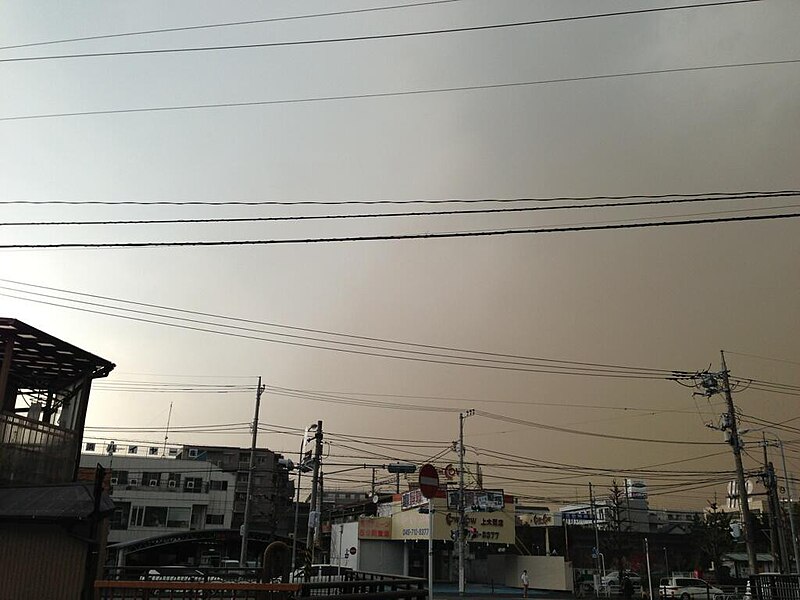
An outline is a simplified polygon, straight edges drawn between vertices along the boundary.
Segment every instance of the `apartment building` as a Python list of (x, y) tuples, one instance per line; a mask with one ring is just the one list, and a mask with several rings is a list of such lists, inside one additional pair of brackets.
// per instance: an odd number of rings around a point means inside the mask
[(100, 464), (110, 471), (109, 489), (115, 505), (111, 519), (108, 539), (110, 543), (130, 541), (186, 531), (210, 529), (232, 529), (236, 476), (207, 461), (183, 460), (160, 457), (83, 453), (80, 466), (87, 468)]

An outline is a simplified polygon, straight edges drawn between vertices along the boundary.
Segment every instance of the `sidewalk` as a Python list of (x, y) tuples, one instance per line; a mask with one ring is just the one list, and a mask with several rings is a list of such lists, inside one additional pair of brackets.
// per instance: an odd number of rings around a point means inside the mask
[[(468, 583), (463, 597), (475, 600), (507, 598), (522, 599), (522, 589), (500, 585), (494, 585), (475, 583)], [(565, 600), (573, 598), (573, 594), (569, 592), (529, 589), (528, 597), (533, 600)], [(460, 598), (457, 584), (449, 583), (436, 583), (434, 587), (434, 599), (453, 600)]]

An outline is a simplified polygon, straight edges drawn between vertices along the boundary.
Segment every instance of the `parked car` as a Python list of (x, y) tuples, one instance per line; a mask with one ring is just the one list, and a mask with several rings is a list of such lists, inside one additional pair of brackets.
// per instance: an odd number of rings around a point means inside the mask
[(354, 569), (350, 567), (331, 564), (315, 564), (311, 566), (311, 570), (308, 578), (306, 578), (305, 571), (303, 567), (297, 569), (291, 574), (290, 581), (295, 582), (321, 582), (345, 580)]
[[(609, 572), (601, 578), (600, 585), (598, 591), (598, 595), (608, 597), (621, 595), (619, 572), (615, 570)], [(641, 578), (638, 573), (631, 571), (623, 571), (623, 578), (628, 577), (632, 583), (634, 597), (640, 597), (642, 594), (642, 585)]]
[[(199, 570), (185, 566), (160, 566), (162, 567), (153, 568), (142, 574), (139, 579), (143, 581), (172, 582), (195, 582), (199, 583), (208, 582), (219, 582), (223, 580), (219, 577), (213, 576), (209, 576)], [(167, 595), (170, 597), (175, 597), (173, 591), (167, 590), (153, 590), (149, 593), (153, 596)], [(195, 597), (214, 596), (214, 591), (198, 590)]]
[(659, 594), (662, 599), (699, 600), (713, 599), (718, 595), (724, 594), (722, 590), (701, 579), (680, 577), (669, 577), (660, 579), (659, 590)]
[[(601, 578), (601, 585), (619, 585), (619, 572), (615, 570), (609, 572)], [(638, 573), (631, 571), (623, 571), (623, 577), (627, 576), (632, 582), (632, 583), (641, 585), (641, 578)]]

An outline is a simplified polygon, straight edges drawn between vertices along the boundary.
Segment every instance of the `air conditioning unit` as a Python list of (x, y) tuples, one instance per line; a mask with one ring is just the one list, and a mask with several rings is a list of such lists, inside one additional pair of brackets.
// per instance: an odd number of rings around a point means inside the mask
[(188, 454), (189, 458), (197, 458), (198, 456), (198, 449), (194, 448), (192, 448), (188, 450)]
[(129, 479), (129, 485), (132, 486), (138, 486), (139, 484), (138, 479), (134, 478), (130, 478), (132, 479)]
[(194, 489), (195, 485), (195, 482), (192, 480), (188, 480), (186, 483), (186, 488), (189, 489)]
[(176, 480), (169, 480), (168, 483), (168, 487), (171, 488), (175, 488), (177, 484)]
[(149, 486), (152, 487), (157, 487), (159, 482), (158, 481), (157, 479), (153, 479), (149, 480)]
[(113, 485), (117, 485), (118, 483), (118, 478), (114, 477), (110, 478), (110, 484)]

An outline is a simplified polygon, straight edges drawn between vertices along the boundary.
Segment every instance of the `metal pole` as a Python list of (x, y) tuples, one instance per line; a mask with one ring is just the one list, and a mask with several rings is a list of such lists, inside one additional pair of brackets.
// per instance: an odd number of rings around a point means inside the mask
[(769, 510), (770, 546), (770, 554), (772, 558), (772, 568), (776, 573), (778, 570), (777, 533), (776, 508), (773, 502), (773, 493), (772, 493), (774, 482), (769, 469), (767, 446), (766, 437), (764, 432), (762, 432), (762, 438), (764, 465), (764, 483), (767, 490), (767, 497)]
[(783, 467), (788, 500), (788, 508), (794, 555), (795, 571), (800, 574), (800, 553), (798, 550), (798, 541), (795, 523), (793, 501), (788, 472), (786, 465), (784, 446), (782, 440), (776, 436), (780, 444)]
[(428, 508), (428, 522), (429, 526), (428, 537), (428, 589), (429, 591), (428, 596), (429, 600), (433, 600), (433, 590), (434, 578), (433, 574), (434, 556), (433, 540), (434, 512), (434, 499), (429, 497)]
[(723, 389), (727, 404), (731, 433), (731, 443), (733, 451), (739, 489), (739, 496), (746, 543), (749, 567), (751, 575), (758, 574), (753, 525), (749, 506), (748, 495), (741, 455), (742, 447), (738, 432), (736, 412), (731, 392), (727, 367), (725, 362), (724, 351), (721, 350), (721, 374)]
[(595, 552), (597, 556), (596, 561), (596, 566), (599, 571), (600, 565), (600, 553), (599, 534), (598, 525), (596, 517), (592, 483), (589, 482), (590, 509), (595, 535)]
[(164, 440), (164, 444), (163, 448), (162, 457), (167, 457), (167, 448), (169, 429), (170, 428), (171, 414), (173, 406), (173, 402), (170, 402), (170, 404), (166, 426)]
[(465, 412), (459, 413), (459, 491), (458, 502), (459, 526), (457, 539), (458, 543), (459, 593), (462, 596), (465, 592), (465, 543), (465, 537), (464, 533), (465, 525), (464, 479), (464, 426)]
[(649, 592), (649, 599), (653, 600), (653, 592), (651, 570), (650, 564), (649, 549), (649, 545), (648, 540), (645, 536), (644, 540), (645, 546), (646, 560), (648, 576)]
[(239, 564), (242, 568), (246, 566), (247, 550), (251, 511), (251, 504), (253, 485), (257, 439), (258, 424), (261, 396), (264, 390), (261, 377), (259, 375), (253, 422), (252, 427), (252, 437), (248, 471), (248, 477), (244, 517), (241, 532), (241, 548)]
[(665, 559), (665, 565), (667, 577), (671, 576), (670, 575), (669, 565), (668, 558), (667, 548), (663, 547)]
[(307, 435), (307, 430), (304, 434), (303, 440), (301, 443), (299, 461), (297, 467), (298, 471), (297, 486), (297, 490), (295, 504), (295, 512), (293, 533), (292, 548), (291, 569), (295, 570), (296, 562), (297, 538), (298, 534), (300, 497), (300, 487), (302, 475), (302, 464), (304, 456), (303, 456)]

